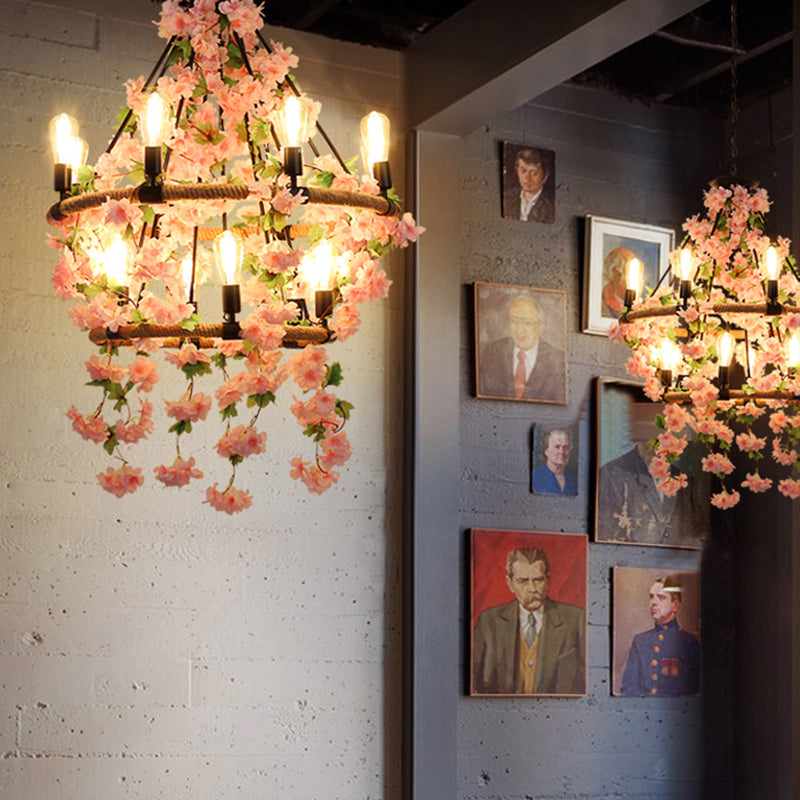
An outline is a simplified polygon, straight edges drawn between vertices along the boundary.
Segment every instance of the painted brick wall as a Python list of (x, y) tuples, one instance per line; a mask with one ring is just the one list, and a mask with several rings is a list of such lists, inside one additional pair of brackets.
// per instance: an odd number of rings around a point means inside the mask
[[(123, 81), (149, 72), (162, 46), (152, 22), (158, 7), (143, 0), (6, 0), (0, 37), (0, 122), (4, 232), (0, 245), (2, 351), (2, 522), (0, 526), (0, 797), (16, 800), (110, 798), (362, 798), (396, 794), (399, 781), (399, 483), (386, 477), (400, 472), (399, 369), (385, 370), (389, 354), (399, 368), (403, 260), (389, 264), (396, 291), (387, 303), (365, 310), (362, 333), (336, 349), (346, 377), (341, 393), (356, 406), (350, 432), (355, 454), (337, 486), (320, 499), (289, 478), (289, 460), (308, 444), (288, 412), (289, 398), (266, 415), (268, 454), (240, 467), (240, 481), (256, 495), (252, 509), (232, 519), (201, 505), (202, 493), (154, 486), (151, 467), (171, 459), (172, 441), (154, 441), (136, 453), (149, 481), (137, 494), (119, 501), (99, 489), (94, 476), (108, 465), (102, 451), (74, 435), (64, 414), (72, 403), (87, 411), (97, 402), (82, 366), (93, 350), (51, 291), (50, 275), (57, 256), (45, 244), (44, 210), (55, 200), (46, 124), (60, 110), (77, 117), (94, 161), (112, 134), (115, 113), (124, 103)], [(323, 123), (346, 157), (357, 155), (357, 120), (373, 105), (400, 117), (401, 66), (398, 55), (269, 29), (300, 54), (299, 82), (323, 105)], [(221, 429), (208, 422), (183, 447), (207, 470), (203, 486), (226, 478), (224, 464), (211, 449)], [(179, 394), (178, 383), (161, 364), (162, 383)], [(158, 406), (157, 428), (168, 428)]]
[[(715, 123), (690, 114), (638, 105), (613, 96), (562, 86), (462, 140), (462, 266), (463, 294), (460, 512), (462, 531), (471, 527), (592, 533), (592, 388), (594, 376), (625, 377), (626, 346), (581, 332), (583, 218), (591, 214), (678, 228), (685, 215), (698, 211), (703, 187), (717, 171), (712, 145), (722, 135)], [(681, 570), (699, 567), (700, 553), (667, 549), (589, 544), (588, 691), (586, 698), (496, 699), (462, 698), (459, 704), (459, 796), (465, 800), (510, 800), (516, 798), (587, 800), (703, 797), (703, 772), (724, 772), (731, 745), (723, 732), (719, 752), (710, 752), (703, 739), (706, 711), (700, 698), (645, 699), (610, 696), (611, 567), (619, 565)], [(476, 280), (567, 290), (569, 391), (567, 407), (474, 399), (473, 340), (470, 284)], [(523, 142), (556, 150), (557, 212), (554, 226), (501, 219), (499, 141)], [(530, 432), (533, 425), (564, 423), (580, 420), (579, 494), (575, 497), (534, 496), (529, 491)], [(462, 654), (466, 660), (469, 649), (469, 626), (464, 618)], [(465, 534), (463, 554), (466, 564), (470, 555)]]

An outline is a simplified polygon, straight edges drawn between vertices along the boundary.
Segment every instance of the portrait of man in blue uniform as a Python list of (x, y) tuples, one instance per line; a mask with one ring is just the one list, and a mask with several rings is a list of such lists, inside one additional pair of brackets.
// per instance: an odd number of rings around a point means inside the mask
[(653, 622), (653, 627), (634, 636), (627, 655), (619, 693), (628, 696), (685, 696), (697, 694), (700, 687), (700, 643), (695, 635), (681, 627), (678, 617), (683, 599), (683, 588), (680, 578), (675, 576), (658, 577), (649, 588), (648, 599), (648, 609)]

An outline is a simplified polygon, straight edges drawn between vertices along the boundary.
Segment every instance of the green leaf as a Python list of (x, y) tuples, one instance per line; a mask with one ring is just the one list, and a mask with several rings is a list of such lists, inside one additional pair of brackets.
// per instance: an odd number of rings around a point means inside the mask
[(181, 368), (185, 375), (190, 379), (205, 374), (212, 374), (211, 364), (200, 362), (195, 364), (184, 364)]
[(109, 433), (108, 437), (103, 444), (103, 447), (109, 455), (113, 455), (114, 450), (115, 450), (119, 443), (115, 436), (114, 430), (115, 426), (111, 426), (109, 429)]
[(221, 410), (221, 419), (224, 420), (234, 417), (238, 416), (238, 412), (235, 403), (227, 406)]
[(155, 220), (155, 211), (152, 207), (148, 205), (140, 206), (143, 213), (143, 221), (147, 224), (152, 224)]
[(663, 415), (659, 414), (655, 418), (655, 427), (662, 430), (666, 430), (666, 424)]
[(316, 424), (310, 424), (304, 429), (303, 434), (304, 435), (311, 438), (317, 442), (324, 438), (325, 430), (323, 423), (318, 423)]
[(186, 420), (182, 420), (177, 422), (168, 429), (168, 432), (173, 433), (180, 435), (184, 433), (190, 433), (192, 429), (191, 421)]
[(230, 462), (233, 466), (235, 466), (242, 462), (244, 458), (244, 457), (238, 454), (236, 454), (228, 458)]
[(324, 188), (330, 188), (334, 179), (334, 175), (333, 172), (327, 171), (317, 172), (314, 177), (313, 182), (314, 184)]
[(253, 394), (248, 396), (247, 403), (248, 408), (257, 406), (263, 408), (267, 406), (275, 401), (275, 395), (271, 392), (267, 392), (262, 394)]
[(202, 320), (201, 316), (196, 313), (192, 313), (191, 315), (180, 323), (180, 327), (185, 330), (190, 332), (193, 331)]
[(242, 260), (242, 270), (245, 270), (251, 274), (256, 275), (258, 271), (258, 259), (253, 253), (246, 253)]
[(341, 400), (337, 400), (335, 406), (335, 413), (343, 419), (348, 421), (350, 417), (350, 413), (355, 406), (347, 401)]
[(358, 156), (354, 156), (349, 159), (345, 160), (345, 164), (348, 170), (352, 173), (354, 173), (356, 169), (356, 164), (360, 158)]
[(227, 361), (227, 357), (222, 352), (216, 352), (210, 356), (212, 363), (216, 366), (221, 370), (225, 369)]
[(328, 366), (324, 380), (322, 384), (323, 387), (340, 385), (343, 376), (341, 367), (338, 361)]

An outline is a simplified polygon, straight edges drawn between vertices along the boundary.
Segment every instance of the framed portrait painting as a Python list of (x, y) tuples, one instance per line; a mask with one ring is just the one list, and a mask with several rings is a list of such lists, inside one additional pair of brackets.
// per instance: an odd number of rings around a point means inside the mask
[(561, 425), (534, 425), (531, 445), (531, 491), (536, 494), (551, 495), (576, 495), (578, 491), (579, 435), (578, 422), (568, 422)]
[(710, 530), (710, 476), (701, 470), (702, 446), (696, 441), (691, 440), (673, 468), (687, 474), (687, 486), (670, 497), (660, 491), (649, 471), (649, 465), (654, 455), (649, 442), (661, 433), (654, 423), (661, 407), (646, 398), (641, 384), (600, 377), (596, 380), (595, 415), (596, 447), (595, 492), (595, 542), (646, 545), (698, 549)]
[(505, 141), (502, 145), (502, 216), (505, 218), (538, 223), (555, 223), (555, 152), (549, 149), (520, 143)]
[(622, 312), (626, 286), (627, 266), (631, 259), (638, 258), (643, 266), (642, 292), (645, 287), (653, 288), (669, 265), (669, 253), (674, 247), (674, 231), (667, 228), (588, 215), (586, 221), (584, 274), (583, 333), (607, 335), (609, 328)]
[(476, 282), (474, 286), (476, 396), (482, 398), (565, 404), (567, 400), (566, 324), (566, 292), (513, 285)]
[(471, 549), (471, 653), (470, 694), (477, 696), (583, 696), (586, 691), (587, 536), (580, 534), (550, 533), (472, 529)]
[(647, 568), (615, 567), (613, 571), (612, 674), (612, 695), (651, 697), (696, 695), (700, 688), (700, 573)]

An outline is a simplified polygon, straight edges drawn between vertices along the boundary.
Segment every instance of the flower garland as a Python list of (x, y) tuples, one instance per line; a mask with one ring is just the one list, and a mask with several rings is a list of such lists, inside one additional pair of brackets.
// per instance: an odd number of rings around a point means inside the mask
[[(741, 487), (757, 493), (771, 489), (773, 479), (760, 476), (757, 464), (767, 453), (788, 472), (776, 488), (790, 499), (800, 496), (800, 378), (786, 345), (800, 326), (800, 285), (787, 239), (780, 237), (773, 243), (766, 234), (764, 216), (770, 205), (765, 189), (718, 185), (704, 195), (705, 215), (691, 217), (682, 225), (686, 235), (682, 249), (688, 249), (693, 272), (685, 303), (677, 302), (673, 286), (659, 286), (629, 311), (610, 334), (624, 341), (634, 350), (626, 365), (628, 373), (645, 381), (644, 391), (652, 401), (668, 400), (655, 422), (661, 433), (652, 443), (655, 454), (649, 469), (664, 494), (673, 495), (687, 484), (687, 475), (676, 468), (676, 462), (687, 446), (690, 430), (709, 450), (702, 460), (702, 470), (718, 477), (721, 487), (711, 498), (712, 505), (725, 509), (739, 503)], [(735, 334), (734, 364), (730, 368), (742, 385), (734, 392), (726, 392), (719, 379), (721, 338), (726, 332)], [(769, 247), (774, 247), (779, 274), (774, 308), (765, 309), (764, 265)], [(680, 358), (672, 373), (674, 386), (665, 384), (661, 352), (665, 338), (679, 349)], [(738, 485), (732, 483), (733, 463), (730, 457), (735, 447), (753, 462), (753, 468)], [(759, 434), (766, 422), (773, 436), (769, 449), (766, 436), (757, 434), (753, 428), (759, 418)], [(677, 275), (681, 249), (671, 254), (673, 275)]]
[[(155, 86), (172, 111), (173, 125), (166, 146), (164, 181), (177, 184), (222, 183), (247, 185), (250, 202), (218, 200), (148, 204), (110, 197), (103, 204), (53, 223), (59, 231), (49, 241), (62, 254), (51, 278), (56, 295), (71, 302), (70, 317), (81, 330), (106, 329), (112, 333), (129, 324), (180, 325), (187, 333), (178, 350), (166, 354), (166, 361), (184, 374), (187, 388), (178, 399), (164, 401), (164, 411), (176, 436), (176, 460), (154, 468), (155, 479), (168, 487), (181, 487), (204, 476), (193, 457), (182, 454), (183, 437), (206, 420), (215, 405), (226, 428), (214, 449), (231, 464), (231, 477), (223, 489), (215, 483), (206, 489), (206, 502), (229, 515), (252, 505), (251, 494), (233, 485), (237, 467), (247, 457), (265, 452), (267, 436), (255, 426), (282, 386), (292, 381), (298, 392), (290, 409), (305, 435), (315, 443), (314, 459), (293, 458), (291, 476), (320, 494), (338, 480), (336, 469), (350, 458), (351, 448), (343, 428), (353, 406), (333, 393), (343, 373), (323, 347), (312, 345), (292, 351), (280, 349), (287, 323), (301, 323), (296, 301), (310, 291), (301, 269), (304, 256), (324, 238), (339, 261), (329, 330), (341, 341), (359, 330), (359, 304), (386, 297), (391, 282), (378, 264), (381, 255), (415, 240), (420, 231), (410, 214), (383, 217), (370, 210), (305, 204), (302, 191), (295, 191), (272, 149), (271, 126), (289, 91), (286, 78), (298, 59), (280, 44), (256, 49), (262, 13), (252, 0), (196, 0), (190, 7), (176, 0), (166, 0), (160, 13), (159, 36), (172, 41), (166, 69)], [(73, 407), (66, 413), (79, 436), (101, 445), (119, 463), (96, 476), (102, 487), (119, 498), (138, 489), (144, 481), (142, 470), (131, 465), (123, 452), (154, 431), (154, 406), (146, 397), (160, 380), (154, 356), (164, 340), (136, 339), (129, 360), (123, 361), (112, 339), (86, 362), (91, 384), (103, 392), (97, 407), (85, 414)], [(220, 216), (245, 248), (241, 298), (251, 309), (240, 321), (240, 339), (214, 341), (214, 352), (207, 352), (192, 341), (192, 330), (202, 321), (191, 301), (193, 286), (210, 273), (212, 255), (196, 238), (201, 226)], [(109, 191), (139, 185), (145, 180), (142, 145), (134, 138), (137, 117), (150, 91), (142, 77), (127, 83), (127, 106), (119, 115), (124, 124), (112, 148), (91, 167), (80, 168), (68, 195)], [(372, 177), (357, 178), (333, 156), (321, 156), (307, 166), (309, 186), (377, 195), (380, 190)], [(103, 254), (119, 236), (135, 253), (124, 288), (103, 270)], [(223, 380), (213, 395), (199, 389), (199, 381), (216, 370)], [(302, 245), (284, 233), (299, 221), (308, 233)], [(195, 279), (186, 276), (181, 264), (189, 256)], [(302, 97), (314, 121), (320, 106)], [(241, 413), (250, 417), (237, 425)]]

